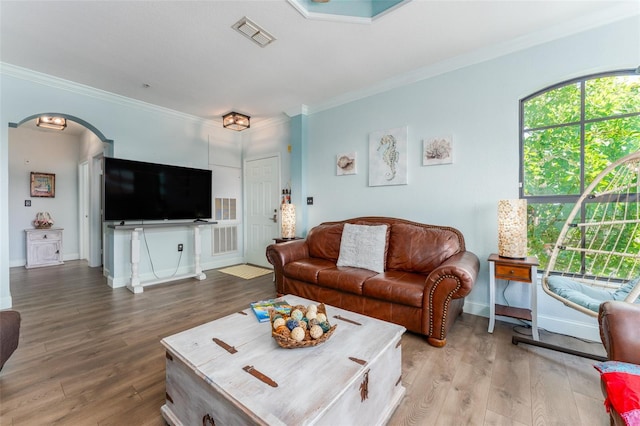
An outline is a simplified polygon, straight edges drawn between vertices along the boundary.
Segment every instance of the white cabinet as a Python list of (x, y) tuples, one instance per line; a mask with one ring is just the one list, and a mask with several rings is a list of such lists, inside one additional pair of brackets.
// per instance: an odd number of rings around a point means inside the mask
[(26, 229), (26, 268), (31, 268), (49, 266), (63, 264), (63, 248), (62, 244), (63, 228), (50, 228), (48, 229)]

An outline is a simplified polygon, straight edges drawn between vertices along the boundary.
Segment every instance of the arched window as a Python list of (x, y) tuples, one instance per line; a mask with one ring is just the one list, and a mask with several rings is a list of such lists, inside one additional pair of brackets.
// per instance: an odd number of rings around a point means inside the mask
[[(565, 221), (578, 198), (585, 188), (610, 162), (640, 149), (640, 74), (635, 70), (624, 70), (604, 74), (592, 75), (560, 83), (537, 92), (520, 101), (520, 197), (527, 199), (529, 223), (528, 229), (529, 245), (529, 254), (537, 256), (540, 261), (542, 269), (546, 267), (551, 250)], [(640, 250), (640, 235), (636, 242)]]

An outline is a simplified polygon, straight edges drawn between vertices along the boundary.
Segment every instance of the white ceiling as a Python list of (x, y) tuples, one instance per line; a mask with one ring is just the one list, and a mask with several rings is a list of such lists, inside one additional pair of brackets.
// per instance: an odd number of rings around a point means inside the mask
[[(1, 1), (0, 6), (0, 61), (203, 118), (221, 121), (220, 115), (233, 110), (251, 115), (253, 124), (307, 106), (312, 111), (367, 91), (378, 90), (437, 70), (472, 62), (640, 13), (640, 1), (566, 1), (414, 0), (368, 24), (305, 19), (287, 0), (232, 1)], [(276, 41), (264, 48), (259, 47), (230, 27), (243, 16), (247, 16), (275, 37)]]

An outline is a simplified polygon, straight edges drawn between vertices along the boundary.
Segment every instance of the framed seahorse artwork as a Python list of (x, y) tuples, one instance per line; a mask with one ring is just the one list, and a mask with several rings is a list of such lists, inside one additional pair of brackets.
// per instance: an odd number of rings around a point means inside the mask
[(398, 128), (372, 132), (369, 136), (369, 186), (404, 185), (408, 184), (407, 159), (407, 126)]
[(453, 163), (453, 139), (451, 135), (445, 136), (423, 139), (423, 165), (430, 165), (449, 164)]

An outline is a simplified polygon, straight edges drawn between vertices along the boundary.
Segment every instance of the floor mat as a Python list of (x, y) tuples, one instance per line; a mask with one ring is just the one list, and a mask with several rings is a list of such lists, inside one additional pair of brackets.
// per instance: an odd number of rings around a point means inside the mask
[(272, 270), (260, 267), (249, 265), (238, 265), (230, 267), (227, 268), (219, 269), (219, 271), (224, 273), (246, 279), (250, 279), (269, 274), (273, 272)]

